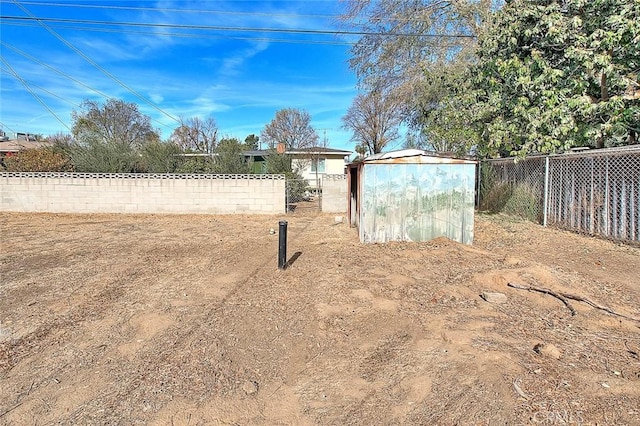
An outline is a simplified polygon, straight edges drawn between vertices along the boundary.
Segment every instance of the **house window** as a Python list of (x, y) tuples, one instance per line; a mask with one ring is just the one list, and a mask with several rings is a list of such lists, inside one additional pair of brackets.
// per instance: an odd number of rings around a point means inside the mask
[(324, 157), (319, 159), (312, 159), (311, 168), (311, 172), (315, 173), (316, 172), (321, 173), (325, 173), (325, 161)]

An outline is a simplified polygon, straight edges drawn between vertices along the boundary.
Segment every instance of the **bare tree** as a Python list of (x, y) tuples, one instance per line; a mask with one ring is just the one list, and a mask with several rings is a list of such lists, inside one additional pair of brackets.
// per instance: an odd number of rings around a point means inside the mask
[[(366, 90), (377, 87), (384, 87), (392, 93), (394, 97), (405, 100), (402, 110), (404, 122), (413, 129), (425, 132), (431, 139), (433, 131), (442, 133), (441, 127), (449, 128), (458, 123), (441, 123), (424, 116), (438, 111), (449, 102), (449, 97), (456, 96), (456, 91), (440, 83), (440, 78), (455, 75), (462, 76), (477, 60), (476, 51), (479, 38), (492, 18), (492, 14), (504, 0), (341, 0), (345, 7), (341, 17), (347, 28), (364, 33), (351, 49), (350, 67), (355, 71), (361, 89)], [(451, 133), (460, 129), (467, 130), (463, 125)]]
[(316, 131), (311, 125), (311, 117), (307, 111), (298, 109), (288, 108), (277, 111), (274, 119), (262, 129), (261, 138), (272, 148), (283, 142), (287, 150), (309, 148), (315, 145), (318, 141), (319, 137)]
[(59, 132), (51, 135), (48, 135), (45, 139), (45, 141), (52, 145), (64, 146), (68, 146), (72, 145), (75, 141), (72, 135), (68, 133)]
[(442, 64), (475, 61), (476, 36), (481, 32), (484, 23), (501, 0), (341, 0), (345, 5), (345, 12), (341, 19), (348, 25), (364, 34), (352, 49), (351, 66), (356, 72), (361, 83), (368, 85), (378, 85), (382, 82), (385, 87), (413, 86), (424, 70), (438, 69)]
[(181, 119), (181, 125), (175, 129), (170, 138), (170, 141), (176, 144), (184, 151), (192, 151), (198, 153), (212, 154), (215, 151), (218, 140), (218, 127), (214, 118), (210, 117), (203, 119), (196, 117), (185, 119)]
[(402, 120), (401, 115), (401, 105), (395, 98), (382, 90), (375, 90), (370, 92), (356, 95), (345, 116), (342, 117), (343, 128), (353, 131), (351, 140), (357, 143), (360, 147), (364, 147), (368, 153), (373, 154), (381, 152), (388, 143), (399, 138), (398, 127)]

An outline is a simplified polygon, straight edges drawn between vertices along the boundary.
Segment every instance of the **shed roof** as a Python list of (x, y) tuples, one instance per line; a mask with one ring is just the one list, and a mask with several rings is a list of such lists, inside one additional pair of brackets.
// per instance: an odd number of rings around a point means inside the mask
[(466, 159), (462, 159), (444, 155), (440, 153), (415, 149), (406, 149), (376, 154), (367, 157), (362, 160), (365, 163), (371, 163), (375, 164), (380, 163), (385, 164), (389, 163), (402, 164), (475, 164), (477, 161)]

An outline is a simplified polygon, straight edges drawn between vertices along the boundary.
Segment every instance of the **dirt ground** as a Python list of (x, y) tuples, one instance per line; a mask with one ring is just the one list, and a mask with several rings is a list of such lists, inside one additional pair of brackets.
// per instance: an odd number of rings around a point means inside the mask
[[(640, 248), (615, 244), (500, 216), (477, 215), (474, 246), (466, 246), (441, 238), (427, 243), (359, 244), (356, 232), (330, 215), (307, 213), (284, 216), (213, 216), (0, 214), (0, 424), (191, 425), (275, 425), (348, 424), (467, 425), (567, 424), (640, 425), (640, 322), (617, 316), (578, 300), (568, 300), (576, 314), (552, 295), (511, 288), (506, 283), (540, 287), (576, 295), (630, 317), (640, 318)], [(269, 233), (282, 218), (289, 221), (288, 255), (298, 257), (285, 272), (277, 269), (278, 236)], [(486, 291), (506, 294), (505, 303), (487, 302), (479, 296)]]

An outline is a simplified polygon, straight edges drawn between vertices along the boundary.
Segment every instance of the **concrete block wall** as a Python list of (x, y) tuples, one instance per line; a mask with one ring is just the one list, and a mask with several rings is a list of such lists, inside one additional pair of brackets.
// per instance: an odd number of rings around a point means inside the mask
[(342, 174), (340, 175), (325, 175), (323, 179), (322, 196), (322, 211), (330, 213), (346, 213), (347, 211), (348, 192), (346, 174)]
[(272, 214), (285, 213), (285, 175), (215, 175), (145, 174), (57, 173), (0, 173), (0, 211), (21, 212), (82, 213), (137, 213)]

